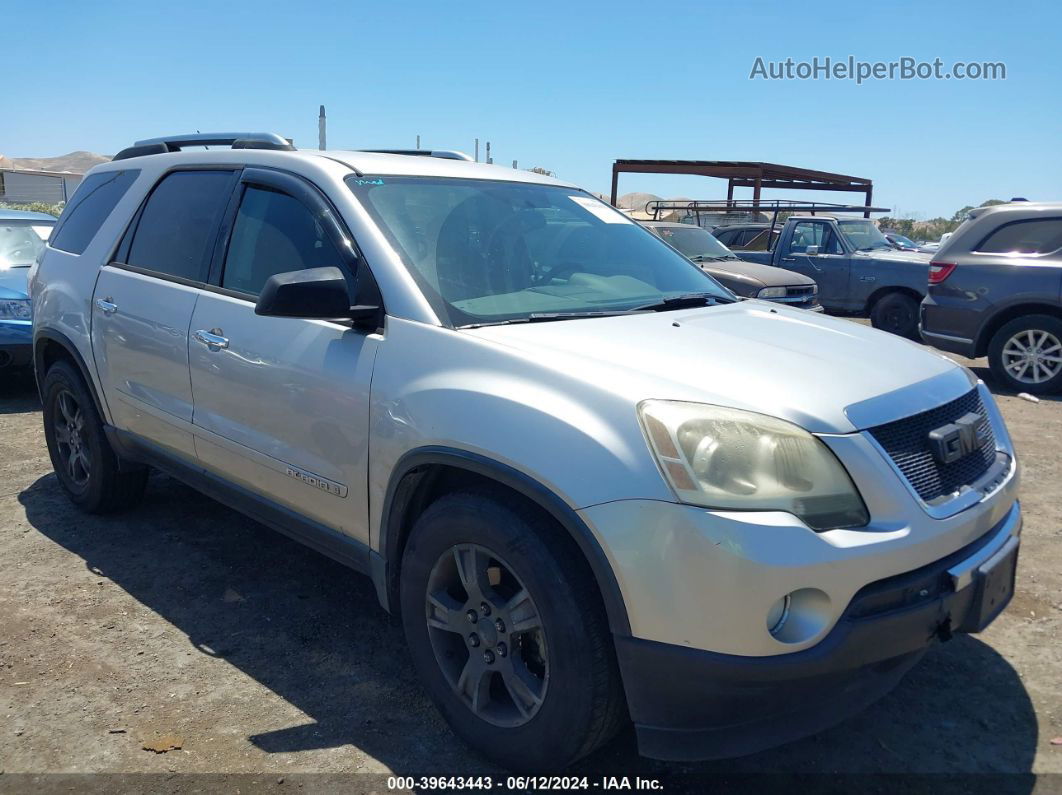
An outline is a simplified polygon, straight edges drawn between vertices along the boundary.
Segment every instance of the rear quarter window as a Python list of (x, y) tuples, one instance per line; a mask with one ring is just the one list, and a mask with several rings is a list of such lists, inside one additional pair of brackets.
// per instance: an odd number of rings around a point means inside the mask
[(75, 254), (82, 254), (113, 209), (139, 175), (139, 170), (128, 169), (119, 171), (110, 171), (90, 175), (81, 182), (70, 202), (63, 212), (48, 244), (53, 248)]
[(1059, 250), (1062, 246), (1062, 218), (1049, 218), (1016, 221), (1003, 225), (987, 236), (975, 250), (984, 253), (1023, 254), (1031, 255), (1046, 254)]

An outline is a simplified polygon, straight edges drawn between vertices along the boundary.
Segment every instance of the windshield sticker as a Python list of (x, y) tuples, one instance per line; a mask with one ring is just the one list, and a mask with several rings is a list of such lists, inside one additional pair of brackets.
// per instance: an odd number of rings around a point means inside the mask
[(370, 185), (384, 185), (385, 183), (382, 178), (360, 178), (353, 180), (353, 183), (359, 186)]
[(620, 212), (601, 202), (590, 197), (569, 195), (569, 199), (598, 218), (606, 223), (617, 224), (632, 223), (632, 221)]

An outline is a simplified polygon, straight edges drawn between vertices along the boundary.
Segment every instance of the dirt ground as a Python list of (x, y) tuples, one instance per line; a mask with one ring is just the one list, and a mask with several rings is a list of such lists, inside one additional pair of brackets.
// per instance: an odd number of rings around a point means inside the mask
[[(421, 690), (408, 661), (400, 627), (379, 608), (370, 581), (163, 476), (153, 475), (144, 504), (119, 518), (82, 516), (63, 498), (48, 461), (33, 379), (0, 371), (0, 789), (23, 789), (24, 773), (254, 773), (280, 785), (300, 773), (392, 773), (404, 775), (499, 775), (451, 734)], [(811, 738), (744, 759), (689, 765), (671, 765), (639, 759), (630, 731), (580, 765), (578, 773), (667, 777), (679, 773), (718, 780), (750, 773), (1062, 773), (1062, 709), (1062, 401), (1046, 399), (1036, 404), (1002, 393), (998, 397), (1023, 464), (1025, 525), (1016, 596), (1006, 613), (982, 635), (962, 637), (933, 650), (891, 695), (847, 723)], [(1062, 774), (1039, 779), (1037, 790), (1062, 786)], [(153, 741), (180, 748), (161, 753), (142, 749)], [(982, 362), (972, 363), (987, 383), (992, 378)]]

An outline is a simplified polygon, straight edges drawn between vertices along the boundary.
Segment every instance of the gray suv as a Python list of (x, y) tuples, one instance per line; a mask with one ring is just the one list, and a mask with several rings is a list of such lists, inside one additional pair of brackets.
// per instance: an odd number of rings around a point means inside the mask
[(936, 253), (930, 267), (928, 293), (921, 306), (921, 333), (925, 341), (939, 348), (973, 358), (987, 356), (994, 375), (1004, 385), (1016, 391), (1044, 394), (1062, 392), (1062, 203), (1016, 202), (976, 209)]
[(755, 299), (740, 301), (677, 251), (586, 191), (542, 175), (470, 162), (457, 153), (302, 152), (274, 134), (204, 134), (143, 141), (86, 174), (32, 273), (35, 366), (43, 400), (44, 433), (59, 485), (86, 512), (116, 511), (141, 499), (149, 467), (167, 473), (370, 576), (382, 606), (401, 616), (412, 659), (426, 690), (457, 735), (502, 766), (537, 771), (562, 767), (604, 743), (630, 719), (643, 754), (668, 760), (720, 757), (753, 752), (831, 726), (887, 692), (933, 643), (986, 627), (1011, 599), (1021, 526), (1015, 453), (993, 397), (970, 372), (918, 345), (853, 323)]

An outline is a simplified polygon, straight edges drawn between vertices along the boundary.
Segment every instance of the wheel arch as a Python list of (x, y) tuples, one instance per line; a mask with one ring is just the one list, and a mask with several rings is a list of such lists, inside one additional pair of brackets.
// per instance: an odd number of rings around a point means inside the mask
[(70, 361), (80, 373), (91, 395), (99, 417), (106, 423), (107, 415), (86, 362), (70, 338), (61, 332), (49, 329), (37, 331), (33, 345), (33, 361), (35, 377), (39, 395), (43, 401), (43, 384), (48, 368), (60, 360)]
[(919, 303), (926, 297), (913, 288), (893, 285), (894, 286), (886, 286), (877, 288), (868, 298), (863, 311), (868, 315), (872, 312), (876, 304), (888, 295), (898, 293), (909, 297)]
[(1033, 301), (1013, 304), (1004, 307), (995, 312), (981, 327), (975, 341), (975, 358), (987, 355), (989, 346), (993, 337), (1006, 323), (1026, 315), (1041, 314), (1046, 315), (1062, 320), (1062, 306), (1044, 302)]
[(547, 486), (523, 472), (486, 456), (454, 448), (431, 446), (409, 451), (399, 459), (390, 477), (381, 516), (378, 550), (371, 552), (371, 573), (381, 605), (393, 613), (399, 604), (398, 592), (402, 553), (413, 522), (434, 499), (456, 487), (480, 484), (503, 488), (520, 495), (535, 505), (565, 529), (578, 548), (591, 572), (605, 608), (611, 630), (614, 634), (630, 635), (630, 624), (616, 577), (602, 548), (587, 525), (567, 503)]

